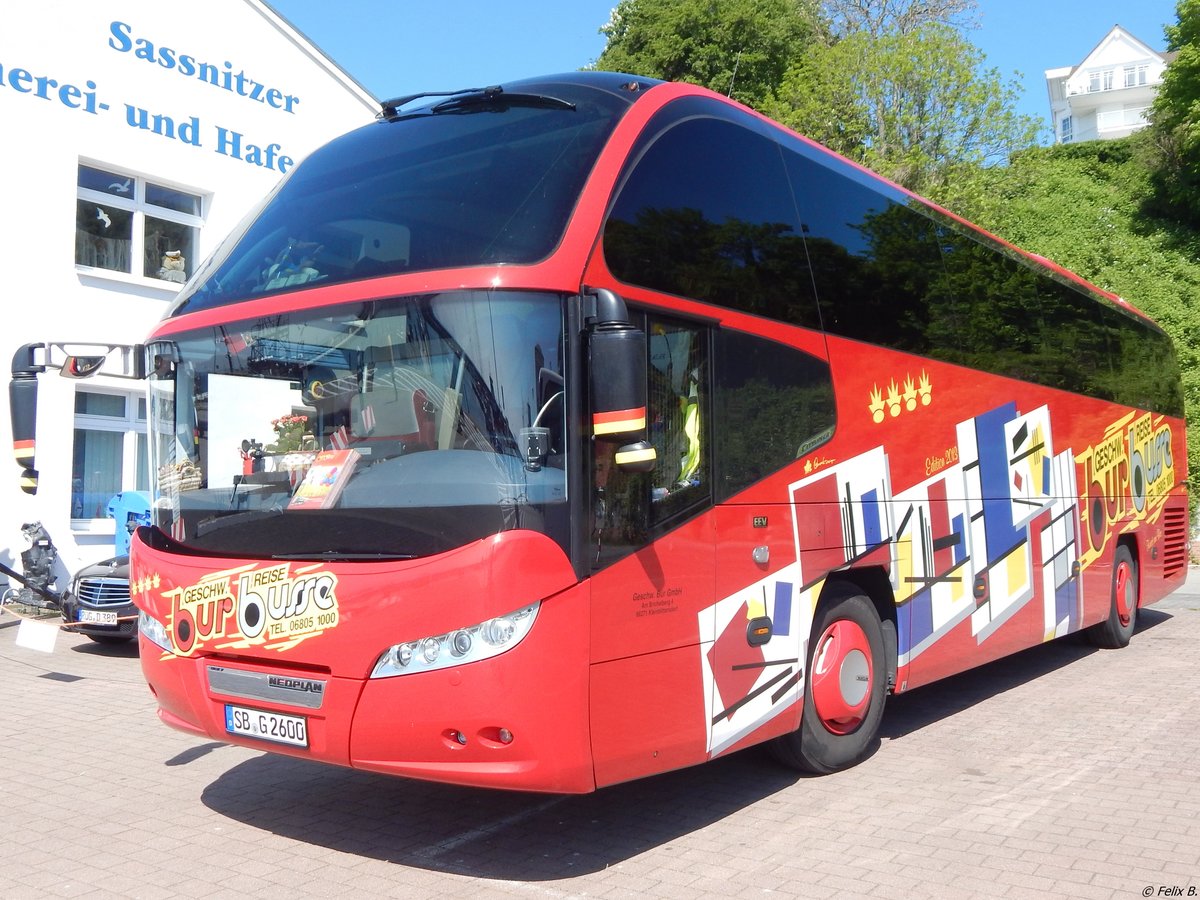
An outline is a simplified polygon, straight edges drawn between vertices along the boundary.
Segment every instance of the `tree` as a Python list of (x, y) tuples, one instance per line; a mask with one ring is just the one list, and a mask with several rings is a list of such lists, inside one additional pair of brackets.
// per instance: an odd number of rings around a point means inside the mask
[(698, 84), (756, 107), (772, 96), (788, 67), (814, 39), (819, 24), (814, 0), (620, 0), (602, 31), (608, 42), (593, 68)]
[(935, 196), (957, 172), (967, 167), (1005, 161), (1012, 152), (1036, 144), (1038, 121), (1014, 112), (1020, 89), (1014, 79), (1005, 83), (997, 69), (984, 69), (984, 54), (949, 25), (933, 22), (905, 32), (892, 32), (876, 37), (866, 30), (853, 32), (827, 45), (813, 47), (789, 70), (768, 112), (782, 122), (915, 191)]
[(1176, 52), (1177, 56), (1166, 69), (1150, 113), (1157, 154), (1155, 187), (1158, 194), (1179, 214), (1194, 222), (1200, 222), (1200, 173), (1196, 170), (1200, 161), (1200, 0), (1179, 0), (1176, 9), (1178, 23), (1165, 29), (1168, 51)]
[[(1149, 128), (1126, 138), (1033, 148), (1017, 155), (1008, 166), (981, 171), (982, 188), (970, 205), (958, 207), (967, 217), (1017, 245), (1056, 262), (1128, 300), (1153, 317), (1174, 340), (1182, 374), (1188, 426), (1189, 486), (1194, 510), (1200, 494), (1200, 307), (1193, 299), (1200, 294), (1200, 233), (1184, 222), (1146, 213), (1152, 175), (1142, 151), (1153, 138)], [(1151, 373), (1160, 367), (1150, 362), (1146, 367)]]
[(830, 26), (832, 33), (840, 37), (864, 33), (875, 40), (886, 35), (909, 34), (931, 24), (944, 24), (961, 29), (974, 26), (977, 0), (823, 0), (821, 9)]
[(1015, 79), (1005, 82), (997, 70), (983, 68), (984, 56), (958, 30), (972, 24), (977, 0), (620, 0), (604, 29), (609, 43), (593, 67), (700, 84), (737, 99), (914, 190), (935, 197), (965, 170), (1006, 159), (1013, 152), (1036, 143), (1038, 122), (1013, 112), (1020, 89)]

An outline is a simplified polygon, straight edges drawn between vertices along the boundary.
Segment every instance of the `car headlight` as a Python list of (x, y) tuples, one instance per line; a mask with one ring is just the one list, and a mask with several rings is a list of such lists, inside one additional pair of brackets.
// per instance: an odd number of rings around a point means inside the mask
[(370, 678), (386, 678), (467, 664), (499, 655), (513, 648), (529, 633), (536, 618), (540, 603), (534, 603), (508, 614), (489, 619), (484, 622), (434, 636), (425, 637), (392, 646), (383, 652), (377, 661)]
[(166, 652), (174, 652), (166, 627), (156, 619), (139, 609), (138, 622), (139, 632)]

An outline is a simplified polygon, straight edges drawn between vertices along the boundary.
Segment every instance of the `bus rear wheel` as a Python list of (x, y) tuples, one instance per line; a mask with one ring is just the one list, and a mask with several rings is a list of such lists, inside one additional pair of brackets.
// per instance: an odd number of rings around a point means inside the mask
[(882, 625), (873, 603), (864, 595), (849, 590), (820, 605), (814, 622), (809, 650), (807, 678), (801, 724), (797, 730), (774, 740), (771, 750), (784, 764), (809, 772), (828, 773), (852, 766), (868, 756), (878, 746), (878, 732), (885, 702), (887, 681)]
[(1116, 548), (1114, 558), (1110, 613), (1106, 620), (1090, 627), (1085, 632), (1089, 640), (1098, 647), (1109, 649), (1119, 649), (1128, 645), (1136, 626), (1139, 598), (1138, 567), (1127, 545), (1121, 545)]

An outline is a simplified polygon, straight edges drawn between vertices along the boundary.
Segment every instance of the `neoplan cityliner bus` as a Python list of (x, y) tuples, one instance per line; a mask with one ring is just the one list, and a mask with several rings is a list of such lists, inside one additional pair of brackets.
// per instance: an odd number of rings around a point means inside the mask
[[(1183, 583), (1188, 551), (1182, 394), (1170, 339), (1131, 305), (1009, 245), (733, 102), (698, 87), (588, 72), (385, 103), (378, 119), (308, 157), (193, 277), (144, 345), (121, 352), (30, 344), (14, 360), (14, 436), (29, 486), (35, 487), (32, 409), (37, 373), (51, 365), (77, 376), (114, 364), (148, 380), (154, 522), (134, 536), (131, 592), (140, 611), (141, 665), (165, 723), (196, 735), (377, 772), (479, 786), (573, 793), (693, 764), (768, 740), (785, 762), (823, 773), (857, 763), (873, 751), (886, 697), (1074, 631), (1114, 648), (1129, 641), (1139, 610)], [(289, 445), (264, 440), (282, 420), (304, 433)]]

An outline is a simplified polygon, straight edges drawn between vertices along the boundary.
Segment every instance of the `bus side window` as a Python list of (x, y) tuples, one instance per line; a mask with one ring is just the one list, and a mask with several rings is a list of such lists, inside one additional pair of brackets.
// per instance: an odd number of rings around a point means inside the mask
[(716, 499), (719, 503), (759, 480), (781, 470), (817, 449), (832, 437), (836, 424), (836, 405), (830, 366), (826, 360), (796, 348), (759, 336), (723, 328), (716, 333), (714, 354), (715, 394), (712, 429), (717, 465), (714, 478)]
[(817, 304), (798, 213), (779, 144), (753, 118), (702, 98), (687, 98), (667, 105), (644, 132), (645, 152), (631, 152), (632, 164), (604, 228), (603, 253), (610, 270), (623, 282), (813, 328), (820, 328)]
[(709, 334), (705, 328), (650, 315), (646, 322), (648, 353), (648, 439), (658, 452), (654, 471), (640, 474), (621, 471), (612, 462), (618, 442), (594, 441), (593, 530), (596, 568), (643, 547), (660, 532), (679, 523), (685, 516), (703, 511), (711, 496), (711, 445), (708, 435), (711, 412), (708, 348)]
[(648, 419), (649, 439), (657, 452), (657, 465), (651, 477), (651, 523), (660, 523), (707, 494), (709, 486), (708, 468), (710, 454), (705, 435), (708, 419), (705, 408), (708, 404), (707, 332), (696, 327), (651, 317), (648, 335), (649, 366)]

